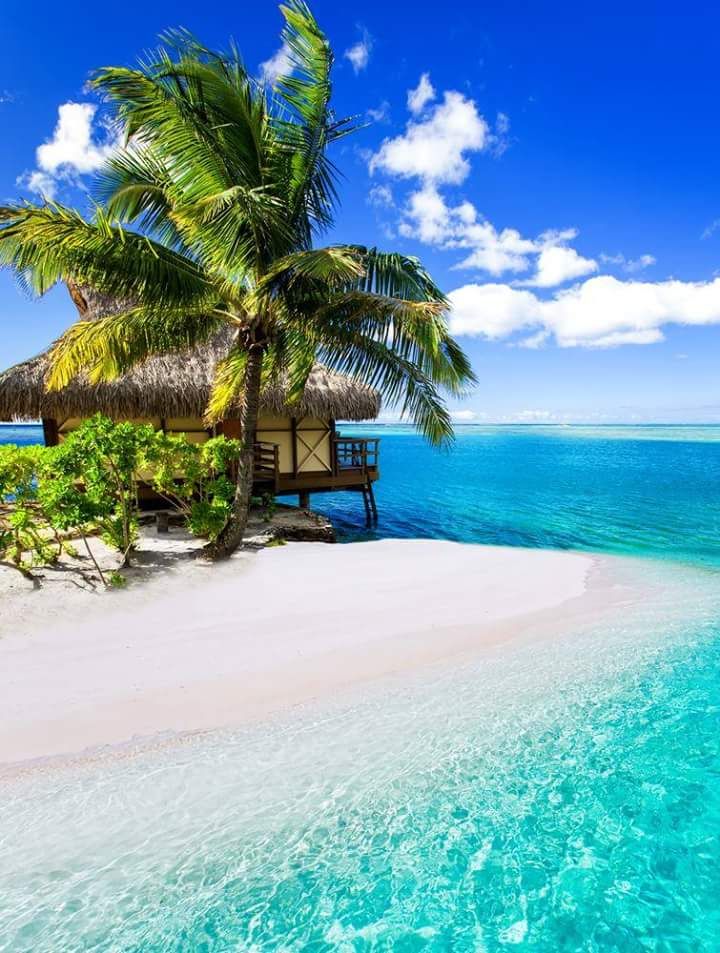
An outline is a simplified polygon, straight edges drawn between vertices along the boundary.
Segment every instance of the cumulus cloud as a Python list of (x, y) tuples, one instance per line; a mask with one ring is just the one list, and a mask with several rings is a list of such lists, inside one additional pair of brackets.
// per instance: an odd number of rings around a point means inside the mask
[(493, 155), (498, 158), (506, 152), (510, 145), (510, 119), (505, 113), (499, 112), (497, 115), (495, 125), (490, 137), (490, 148)]
[(365, 31), (361, 40), (360, 40), (344, 52), (344, 57), (349, 60), (356, 75), (367, 67), (369, 60), (372, 47), (372, 37)]
[(292, 71), (293, 63), (291, 50), (287, 43), (283, 43), (281, 47), (267, 60), (260, 63), (259, 68), (260, 77), (263, 82), (269, 86), (272, 86), (280, 76), (287, 75)]
[(390, 115), (390, 105), (387, 100), (383, 100), (377, 108), (369, 108), (366, 112), (367, 116), (374, 122), (388, 122)]
[(468, 284), (450, 293), (451, 311), (450, 325), (454, 334), (476, 336), (497, 340), (525, 331), (529, 334), (518, 342), (523, 347), (539, 347), (552, 336), (560, 347), (612, 347), (625, 344), (651, 344), (664, 340), (663, 325), (674, 324), (698, 326), (720, 324), (720, 278), (705, 282), (686, 282), (675, 280), (654, 283), (631, 280), (622, 281), (612, 276), (597, 276), (555, 293), (550, 299), (542, 299), (532, 292), (500, 283)]
[(67, 102), (58, 108), (58, 120), (52, 138), (37, 148), (36, 153), (37, 169), (19, 178), (18, 183), (49, 198), (56, 194), (59, 183), (63, 180), (77, 181), (78, 176), (93, 172), (100, 168), (106, 160), (118, 146), (118, 135), (107, 128), (96, 129), (95, 118), (98, 106), (90, 103)]
[(454, 422), (459, 423), (469, 423), (485, 417), (485, 415), (479, 415), (477, 412), (470, 409), (460, 409), (458, 410), (451, 411), (451, 417)]
[(385, 185), (378, 185), (370, 188), (367, 199), (369, 204), (380, 208), (385, 207), (392, 207), (394, 203), (393, 194), (389, 186)]
[[(449, 204), (440, 190), (443, 185), (460, 185), (471, 171), (469, 157), (473, 152), (491, 151), (498, 155), (508, 146), (509, 120), (505, 114), (499, 113), (493, 132), (473, 101), (457, 91), (449, 91), (421, 119), (411, 118), (402, 135), (386, 139), (368, 161), (371, 174), (380, 171), (391, 177), (420, 180), (420, 186), (407, 196), (398, 230), (400, 234), (440, 248), (465, 250), (465, 255), (455, 268), (485, 271), (494, 276), (500, 276), (507, 272), (522, 274), (536, 264), (535, 274), (527, 283), (539, 287), (551, 287), (597, 271), (597, 264), (564, 244), (577, 236), (577, 231), (546, 232), (536, 238), (527, 238), (514, 228), (499, 229), (482, 218), (471, 201)], [(417, 87), (408, 92), (408, 108), (416, 116), (435, 94), (427, 73), (423, 74)]]
[(575, 249), (561, 245), (550, 244), (542, 248), (538, 257), (536, 275), (523, 283), (530, 286), (545, 288), (555, 287), (568, 281), (598, 271), (598, 265), (596, 261), (582, 257)]
[(602, 254), (598, 257), (603, 264), (617, 266), (627, 273), (633, 274), (641, 271), (648, 267), (656, 264), (656, 258), (650, 254), (644, 254), (635, 259), (628, 259), (621, 253), (613, 255)]
[(547, 230), (535, 238), (527, 238), (514, 228), (497, 229), (489, 222), (480, 217), (474, 205), (466, 200), (451, 207), (434, 184), (430, 183), (409, 195), (399, 227), (400, 234), (440, 248), (465, 250), (466, 254), (453, 268), (484, 271), (494, 276), (499, 276), (507, 272), (519, 274), (528, 270), (536, 260), (536, 273), (526, 284), (541, 287), (551, 287), (598, 270), (596, 262), (582, 257), (573, 249), (564, 245), (577, 237), (577, 229)]
[(21, 176), (16, 180), (16, 184), (38, 194), (45, 199), (53, 200), (57, 197), (58, 183), (56, 178), (44, 172), (35, 169), (34, 171)]
[(377, 153), (371, 156), (369, 165), (371, 173), (379, 171), (402, 178), (421, 178), (425, 183), (444, 184), (459, 184), (464, 181), (470, 170), (467, 154), (483, 150), (487, 146), (489, 130), (487, 122), (479, 113), (474, 102), (458, 92), (450, 91), (445, 93), (442, 102), (434, 106), (427, 118), (421, 121), (410, 120), (403, 135), (385, 139)]
[(409, 111), (415, 115), (420, 114), (428, 103), (435, 99), (436, 94), (435, 90), (430, 81), (429, 73), (422, 73), (417, 87), (408, 91), (407, 98), (407, 106)]

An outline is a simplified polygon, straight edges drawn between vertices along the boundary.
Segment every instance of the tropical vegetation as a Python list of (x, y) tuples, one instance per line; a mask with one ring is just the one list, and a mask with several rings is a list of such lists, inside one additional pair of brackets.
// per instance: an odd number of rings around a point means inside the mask
[(113, 154), (95, 184), (96, 207), (90, 218), (57, 203), (8, 205), (0, 209), (0, 264), (13, 268), (26, 288), (41, 295), (61, 279), (93, 287), (124, 302), (122, 313), (73, 325), (54, 346), (48, 388), (58, 390), (83, 373), (92, 381), (110, 381), (153, 354), (197, 346), (230, 326), (234, 338), (218, 370), (207, 413), (208, 424), (232, 415), (241, 418), (241, 441), (233, 501), (226, 523), (209, 548), (210, 556), (227, 556), (240, 542), (247, 518), (252, 479), (253, 440), (262, 388), (281, 378), (289, 383), (290, 400), (299, 398), (316, 361), (374, 386), (436, 445), (453, 437), (445, 395), (460, 395), (474, 379), (467, 357), (447, 331), (447, 300), (417, 259), (355, 244), (316, 247), (316, 241), (333, 226), (338, 200), (338, 176), (329, 151), (358, 127), (352, 119), (336, 117), (331, 104), (333, 54), (327, 38), (302, 0), (292, 0), (280, 9), (285, 21), (282, 38), (288, 53), (289, 70), (269, 85), (248, 73), (235, 46), (225, 54), (212, 51), (181, 30), (162, 37), (162, 46), (134, 68), (110, 67), (97, 71), (91, 82), (111, 106), (124, 134), (124, 145)]
[(55, 447), (0, 445), (0, 560), (31, 576), (33, 568), (55, 564), (64, 554), (77, 555), (76, 542), (80, 541), (103, 582), (108, 581), (96, 560), (87, 537), (97, 536), (122, 555), (121, 566), (129, 567), (138, 539), (140, 511), (138, 493), (140, 482), (147, 483), (173, 514), (183, 521), (194, 535), (212, 541), (221, 532), (229, 516), (235, 488), (228, 474), (240, 451), (240, 442), (219, 436), (199, 445), (188, 442), (184, 437), (165, 434), (148, 425), (114, 422), (99, 414), (80, 425)]

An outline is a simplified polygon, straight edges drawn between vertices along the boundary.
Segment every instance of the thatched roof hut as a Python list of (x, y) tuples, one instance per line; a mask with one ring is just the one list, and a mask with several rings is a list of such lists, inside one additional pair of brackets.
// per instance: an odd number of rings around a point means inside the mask
[[(181, 417), (202, 417), (208, 402), (216, 365), (228, 352), (232, 330), (220, 332), (210, 343), (192, 350), (151, 358), (118, 380), (94, 386), (80, 378), (59, 392), (46, 393), (45, 378), (48, 367), (48, 350), (9, 369), (0, 375), (0, 420), (76, 417), (87, 417), (99, 412), (115, 418)], [(261, 408), (266, 413), (350, 420), (365, 420), (377, 417), (380, 409), (380, 395), (371, 387), (317, 365), (312, 371), (301, 402), (288, 408), (284, 388), (277, 386), (266, 390), (262, 397)], [(98, 318), (125, 308), (127, 304), (109, 299), (90, 290), (70, 287), (70, 293), (83, 320)]]

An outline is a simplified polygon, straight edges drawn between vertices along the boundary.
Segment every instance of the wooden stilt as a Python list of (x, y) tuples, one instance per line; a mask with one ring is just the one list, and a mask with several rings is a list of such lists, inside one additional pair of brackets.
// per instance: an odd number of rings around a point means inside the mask
[(378, 513), (372, 482), (368, 477), (367, 484), (367, 494), (370, 508), (372, 515), (372, 519), (373, 523), (377, 523), (378, 519)]
[(364, 483), (361, 489), (363, 501), (365, 509), (366, 519), (366, 525), (369, 527), (372, 523), (372, 517), (370, 505), (368, 495), (367, 487)]

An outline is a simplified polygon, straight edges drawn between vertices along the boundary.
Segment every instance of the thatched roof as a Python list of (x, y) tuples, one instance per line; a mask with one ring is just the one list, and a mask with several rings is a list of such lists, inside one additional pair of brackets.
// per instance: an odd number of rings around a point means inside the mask
[[(200, 417), (206, 408), (216, 365), (227, 353), (232, 331), (221, 331), (209, 344), (193, 350), (151, 358), (117, 381), (93, 386), (80, 378), (61, 391), (46, 393), (45, 378), (48, 366), (48, 351), (17, 365), (0, 374), (0, 420), (23, 419), (85, 417), (100, 412), (112, 417)], [(286, 406), (284, 389), (279, 386), (266, 390), (261, 399), (262, 410), (271, 413), (353, 420), (376, 418), (380, 409), (380, 400), (376, 390), (316, 364), (307, 383), (303, 399), (291, 408)], [(70, 292), (83, 320), (115, 312), (126, 306), (88, 290), (71, 287)]]

